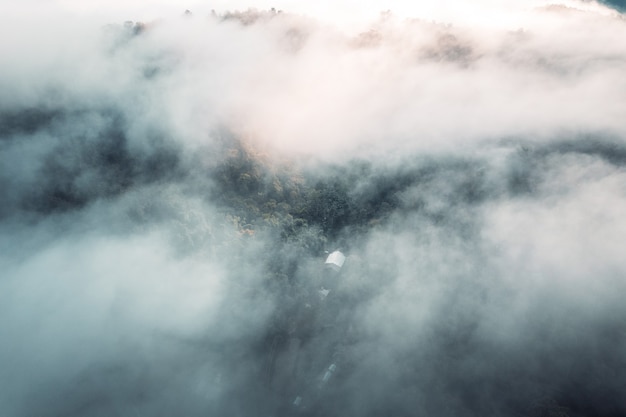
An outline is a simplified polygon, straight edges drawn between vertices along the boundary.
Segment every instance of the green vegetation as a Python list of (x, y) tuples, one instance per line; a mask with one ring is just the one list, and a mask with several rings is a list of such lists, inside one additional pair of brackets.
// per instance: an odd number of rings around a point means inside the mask
[(399, 180), (388, 175), (376, 176), (370, 162), (355, 161), (345, 166), (328, 165), (319, 170), (307, 170), (299, 169), (284, 161), (276, 161), (260, 153), (250, 146), (238, 141), (232, 141), (224, 152), (225, 157), (212, 174), (216, 186), (211, 200), (218, 201), (237, 226), (241, 235), (252, 236), (258, 231), (277, 231), (284, 241), (306, 250), (311, 254), (319, 255), (330, 240), (336, 245), (347, 245), (346, 236), (363, 234), (385, 221), (399, 205), (398, 193), (412, 183), (406, 178)]

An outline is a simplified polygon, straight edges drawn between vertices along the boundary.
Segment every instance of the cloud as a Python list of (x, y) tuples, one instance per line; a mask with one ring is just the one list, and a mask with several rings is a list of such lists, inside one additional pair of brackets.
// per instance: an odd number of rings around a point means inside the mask
[[(189, 17), (170, 2), (93, 5), (64, 1), (43, 5), (33, 0), (18, 6), (2, 3), (0, 102), (0, 332), (0, 366), (7, 376), (0, 384), (0, 412), (4, 415), (293, 415), (541, 415), (606, 416), (623, 414), (624, 312), (620, 298), (626, 266), (619, 248), (625, 229), (624, 69), (626, 50), (618, 41), (626, 29), (622, 15), (595, 2), (499, 2), (392, 4), (392, 11), (380, 14), (379, 3), (369, 2), (357, 13), (352, 2), (327, 3), (277, 2), (272, 5), (235, 3), (198, 4)], [(323, 268), (325, 252), (340, 249), (348, 258), (338, 275)]]

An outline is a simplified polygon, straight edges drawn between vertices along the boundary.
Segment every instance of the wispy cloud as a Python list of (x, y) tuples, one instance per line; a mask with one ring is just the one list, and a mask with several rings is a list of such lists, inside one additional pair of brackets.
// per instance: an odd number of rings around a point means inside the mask
[[(0, 190), (0, 369), (0, 415), (187, 415), (383, 415), (623, 415), (624, 311), (620, 297), (626, 266), (619, 245), (625, 232), (625, 112), (626, 26), (622, 15), (596, 2), (459, 2), (403, 4), (358, 3), (310, 3), (300, 2), (191, 4), (191, 17), (175, 3), (109, 2), (97, 6), (68, 1), (42, 3), (34, 0), (16, 6), (3, 1), (0, 31)], [(339, 275), (323, 270), (325, 250), (342, 249), (348, 257)], [(324, 299), (318, 291), (322, 285), (332, 290)]]

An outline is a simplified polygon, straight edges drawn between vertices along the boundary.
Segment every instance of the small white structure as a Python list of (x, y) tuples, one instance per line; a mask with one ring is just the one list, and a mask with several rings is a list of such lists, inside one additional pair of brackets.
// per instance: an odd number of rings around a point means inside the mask
[(342, 252), (337, 250), (329, 254), (325, 262), (325, 266), (330, 268), (338, 272), (342, 267), (345, 261), (346, 257)]
[(337, 368), (335, 364), (331, 364), (325, 373), (322, 379), (322, 383), (324, 383), (328, 382), (328, 381)]
[(323, 287), (321, 287), (319, 291), (318, 289), (318, 293), (319, 295), (321, 300), (323, 300), (327, 297), (330, 292), (330, 290)]

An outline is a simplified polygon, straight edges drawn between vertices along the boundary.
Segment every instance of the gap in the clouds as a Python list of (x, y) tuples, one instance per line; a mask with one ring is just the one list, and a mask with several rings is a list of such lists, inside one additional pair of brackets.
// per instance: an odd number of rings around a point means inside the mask
[(618, 10), (623, 11), (621, 12), (626, 11), (626, 1), (622, 0), (601, 0), (601, 2), (610, 6), (616, 7)]

